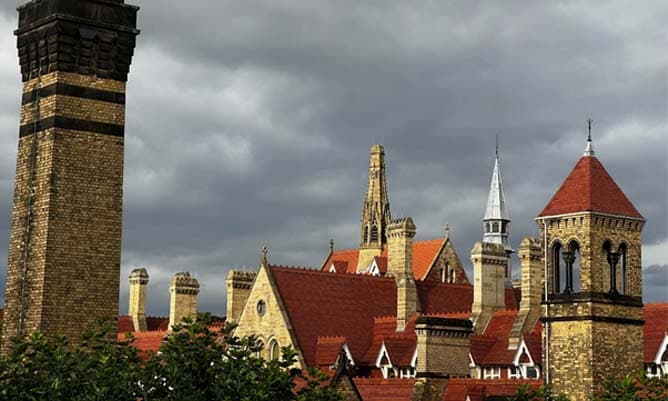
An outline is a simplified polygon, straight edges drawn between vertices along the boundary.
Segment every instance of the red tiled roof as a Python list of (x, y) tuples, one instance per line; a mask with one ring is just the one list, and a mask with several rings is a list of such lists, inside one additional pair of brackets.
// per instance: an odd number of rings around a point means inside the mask
[(535, 334), (525, 334), (523, 338), (524, 341), (535, 364), (542, 364), (542, 338), (540, 334)]
[(359, 392), (363, 401), (410, 401), (413, 393), (413, 387), (415, 383), (415, 379), (383, 379), (361, 378), (354, 378), (353, 381)]
[(636, 218), (643, 218), (642, 216), (611, 177), (597, 158), (593, 156), (583, 156), (578, 162), (538, 217), (551, 216), (584, 211), (600, 212)]
[(348, 267), (348, 262), (346, 261), (342, 261), (336, 260), (329, 264), (329, 267), (327, 267), (327, 271), (330, 271), (331, 266), (333, 265), (336, 273), (344, 273), (346, 272)]
[(376, 264), (381, 274), (386, 274), (387, 272), (387, 268), (388, 264), (387, 261), (387, 257), (380, 257), (376, 256), (375, 258), (374, 256), (374, 261)]
[(643, 315), (645, 322), (643, 329), (644, 339), (644, 359), (645, 363), (652, 363), (655, 358), (662, 341), (668, 332), (668, 303), (663, 303), (659, 304), (644, 304)]
[[(434, 261), (443, 244), (444, 239), (437, 239), (418, 241), (413, 242), (413, 266), (414, 276), (416, 280), (422, 280)], [(349, 249), (347, 250), (338, 250), (333, 252), (324, 264), (324, 269), (328, 271), (334, 261), (347, 262), (347, 273), (356, 273), (359, 253), (359, 249)], [(381, 261), (384, 257), (385, 266), (387, 266), (387, 248), (381, 253)]]
[[(158, 331), (136, 332), (132, 333), (134, 341), (131, 345), (138, 349), (140, 357), (147, 360), (149, 356), (149, 352), (157, 353), (163, 340), (168, 334), (166, 330), (160, 330)], [(118, 340), (122, 342), (126, 342), (126, 332), (118, 332)]]
[[(416, 281), (416, 287), (418, 290), (418, 296), (423, 314), (447, 313), (460, 312), (470, 312), (473, 301), (473, 286), (469, 284), (446, 284), (435, 281)], [(506, 288), (505, 293), (506, 307), (510, 309), (515, 309), (519, 308), (519, 300), (517, 291), (511, 288)]]
[(299, 348), (302, 352), (307, 366), (314, 366), (316, 361), (317, 337), (322, 336), (341, 336), (347, 339), (349, 348), (356, 361), (365, 353), (371, 344), (375, 316), (395, 314), (396, 304), (396, 290), (393, 278), (330, 273), (313, 270), (305, 270), (270, 266), (269, 270), (273, 278), (295, 333)]
[[(169, 317), (154, 317), (150, 316), (146, 318), (147, 322), (147, 331), (165, 331), (168, 329), (169, 321)], [(131, 316), (119, 316), (117, 323), (117, 331), (120, 333), (131, 332), (135, 332), (134, 327)]]
[(318, 337), (316, 351), (316, 364), (319, 366), (328, 367), (335, 364), (341, 350), (346, 341), (345, 337), (338, 336), (334, 337)]
[[(471, 336), (471, 347), (470, 351), (475, 363), (482, 366), (489, 365), (508, 365), (512, 364), (515, 354), (515, 350), (508, 350), (508, 338), (514, 322), (518, 314), (518, 310), (506, 310), (496, 312), (487, 326), (483, 335)], [(536, 358), (533, 353), (531, 357)]]
[(445, 401), (466, 401), (468, 396), (472, 400), (483, 400), (489, 397), (510, 396), (515, 394), (521, 385), (526, 384), (537, 390), (543, 384), (541, 380), (529, 380), (525, 379), (521, 380), (487, 380), (464, 378), (451, 378), (447, 385), (442, 400)]
[(414, 329), (412, 331), (411, 329), (412, 335), (408, 334), (404, 336), (393, 336), (383, 340), (393, 366), (398, 367), (406, 367), (410, 366), (417, 346), (417, 338)]
[[(374, 340), (374, 329), (384, 328), (394, 331), (396, 327), (396, 317), (390, 323), (378, 326), (374, 318), (381, 316), (393, 316), (396, 312), (396, 287), (394, 279), (389, 277), (330, 273), (325, 271), (271, 266), (269, 268), (295, 333), (298, 347), (302, 352), (307, 366), (314, 366), (316, 362), (317, 341), (319, 336), (341, 336), (345, 338), (355, 361), (365, 360)], [(417, 281), (416, 286), (422, 313), (427, 314), (449, 313), (470, 311), (473, 298), (473, 286), (464, 284), (449, 284), (437, 282)]]
[[(346, 272), (352, 273), (356, 273), (357, 263), (358, 265), (359, 249), (349, 249), (347, 250), (339, 250), (332, 252), (327, 260), (324, 265), (324, 270), (329, 270), (333, 262), (339, 262), (342, 266), (343, 262), (347, 268)], [(338, 273), (338, 266), (335, 265)]]

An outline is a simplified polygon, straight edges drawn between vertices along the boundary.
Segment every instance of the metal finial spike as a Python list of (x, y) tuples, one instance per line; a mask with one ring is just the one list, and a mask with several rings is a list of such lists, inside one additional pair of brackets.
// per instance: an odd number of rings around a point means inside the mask
[(496, 141), (495, 154), (498, 159), (499, 153), (499, 137), (497, 133), (496, 135)]
[(449, 224), (446, 224), (445, 229), (445, 233), (446, 237), (449, 237), (449, 230), (450, 232)]
[(266, 265), (267, 264), (267, 260), (268, 248), (266, 245), (263, 245), (261, 252), (262, 252), (262, 263)]
[(333, 252), (334, 248), (334, 241), (332, 237), (329, 241), (329, 244), (330, 252)]
[(594, 150), (593, 149), (591, 135), (591, 128), (593, 120), (590, 117), (587, 121), (588, 123), (588, 134), (587, 145), (584, 154), (584, 156), (594, 156), (595, 154)]

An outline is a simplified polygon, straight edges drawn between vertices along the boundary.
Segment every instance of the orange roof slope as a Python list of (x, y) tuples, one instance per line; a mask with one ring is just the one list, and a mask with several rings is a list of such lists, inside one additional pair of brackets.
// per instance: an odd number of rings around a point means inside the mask
[(598, 159), (594, 156), (583, 156), (572, 170), (558, 190), (538, 217), (551, 216), (577, 212), (588, 211), (605, 213), (643, 219), (641, 215), (608, 173)]
[(643, 317), (645, 321), (645, 324), (643, 328), (644, 340), (644, 359), (645, 363), (653, 363), (660, 345), (668, 331), (668, 303), (663, 303), (661, 304), (650, 304), (644, 305), (643, 312)]
[[(422, 280), (432, 264), (443, 244), (444, 239), (433, 239), (431, 240), (415, 241), (413, 244), (413, 269), (415, 279)], [(356, 274), (359, 254), (359, 249), (336, 250), (330, 255), (324, 265), (324, 270), (329, 270), (332, 264), (335, 263), (336, 270), (339, 271), (337, 264), (347, 263), (347, 272)], [(387, 248), (382, 252), (381, 257), (385, 259), (384, 263), (386, 263), (387, 253)]]

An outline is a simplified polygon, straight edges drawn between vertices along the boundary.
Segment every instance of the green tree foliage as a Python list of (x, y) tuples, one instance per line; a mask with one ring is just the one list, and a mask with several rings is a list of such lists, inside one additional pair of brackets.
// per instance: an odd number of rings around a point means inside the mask
[(642, 372), (634, 374), (629, 374), (621, 379), (609, 379), (605, 381), (603, 394), (599, 397), (594, 401), (664, 401), (668, 400), (668, 378), (649, 378)]
[[(293, 401), (339, 401), (340, 397), (333, 387), (328, 385), (326, 375), (316, 371), (303, 372), (292, 367), (297, 355), (293, 349), (282, 348), (282, 359), (266, 361), (258, 356), (260, 349), (255, 337), (238, 338), (233, 335), (233, 325), (227, 325), (218, 332), (210, 329), (212, 320), (209, 315), (200, 315), (196, 321), (184, 321), (165, 339), (158, 352), (145, 361), (140, 359), (131, 338), (126, 342), (110, 340), (108, 327), (102, 327), (84, 336), (83, 344), (78, 348), (70, 347), (65, 336), (47, 337), (41, 334), (35, 334), (26, 340), (16, 341), (9, 355), (0, 359), (0, 401), (72, 400), (77, 401), (109, 400), (152, 401), (174, 400), (185, 401)], [(300, 384), (299, 389), (295, 389), (296, 382)]]
[(528, 385), (525, 384), (520, 386), (517, 392), (514, 396), (510, 398), (510, 401), (570, 401), (567, 397), (561, 394), (552, 394), (549, 388), (545, 386), (535, 389)]
[[(629, 374), (621, 379), (609, 379), (604, 382), (604, 389), (602, 394), (592, 401), (668, 401), (668, 379), (664, 378), (649, 378), (642, 372), (633, 374)], [(546, 387), (542, 387), (536, 390), (527, 385), (522, 385), (511, 399), (511, 401), (568, 401), (568, 398), (563, 395), (551, 395), (549, 391)]]

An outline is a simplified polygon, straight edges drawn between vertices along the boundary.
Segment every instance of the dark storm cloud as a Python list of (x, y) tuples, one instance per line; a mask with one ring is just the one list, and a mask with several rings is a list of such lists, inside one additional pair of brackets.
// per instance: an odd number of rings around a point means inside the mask
[(647, 267), (643, 272), (643, 280), (647, 289), (647, 295), (645, 298), (645, 302), (664, 302), (668, 297), (668, 264), (661, 265), (655, 264)]
[[(202, 284), (201, 308), (224, 315), (224, 277), (229, 268), (258, 265), (260, 245), (268, 242), (273, 262), (319, 266), (326, 252), (328, 239), (334, 236), (337, 248), (356, 246), (370, 142), (383, 142), (387, 153), (389, 194), (393, 215), (413, 215), (420, 239), (441, 236), (447, 222), (461, 259), (467, 263), (470, 246), (480, 237), (480, 225), (491, 169), (495, 135), (500, 135), (503, 176), (515, 243), (537, 231), (532, 218), (541, 210), (583, 151), (587, 116), (594, 118), (594, 145), (603, 163), (648, 221), (644, 233), (647, 264), (665, 264), (666, 240), (666, 57), (664, 52), (666, 8), (660, 1), (636, 7), (609, 2), (501, 2), (481, 5), (475, 2), (390, 2), (216, 1), (140, 1), (140, 36), (128, 87), (123, 255), (123, 281), (132, 266), (147, 265), (151, 275), (149, 312), (167, 313), (167, 281), (178, 270), (196, 271)], [(4, 90), (0, 96), (0, 134), (7, 145), (0, 154), (2, 194), (11, 194), (15, 155), (19, 84), (13, 39), (8, 37), (16, 22), (13, 7), (4, 7), (1, 78)], [(0, 221), (6, 239), (11, 196), (0, 197)], [(647, 298), (666, 299), (654, 286), (646, 286)], [(124, 285), (121, 302), (125, 305), (127, 289)]]

